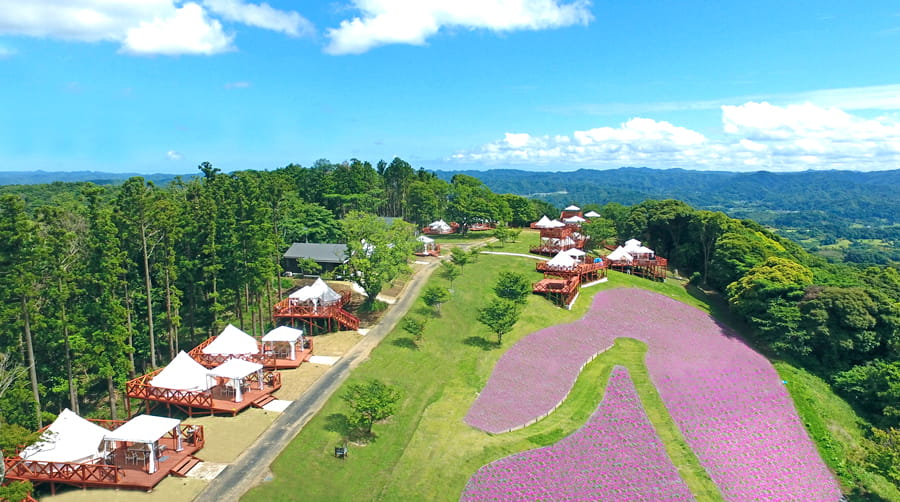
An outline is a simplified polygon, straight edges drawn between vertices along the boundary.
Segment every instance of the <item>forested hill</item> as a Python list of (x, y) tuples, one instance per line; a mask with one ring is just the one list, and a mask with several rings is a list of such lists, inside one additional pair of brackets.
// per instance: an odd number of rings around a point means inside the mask
[[(684, 201), (696, 208), (723, 212), (735, 218), (748, 218), (773, 227), (812, 250), (833, 258), (864, 262), (897, 259), (900, 230), (897, 220), (900, 210), (900, 170), (873, 172), (838, 171), (810, 171), (791, 173), (754, 172), (748, 173), (650, 169), (626, 167), (612, 170), (581, 170), (570, 172), (537, 172), (514, 170), (458, 171), (482, 180), (492, 191), (540, 198), (561, 207), (576, 202), (580, 204), (616, 202), (631, 206), (647, 199), (675, 199)], [(446, 180), (458, 172), (438, 172)]]

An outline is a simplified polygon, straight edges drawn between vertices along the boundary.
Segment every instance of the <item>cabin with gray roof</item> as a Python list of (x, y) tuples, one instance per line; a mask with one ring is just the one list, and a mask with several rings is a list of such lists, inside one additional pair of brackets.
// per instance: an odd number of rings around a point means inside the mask
[(298, 260), (306, 259), (310, 259), (320, 265), (323, 273), (333, 271), (334, 269), (347, 261), (347, 244), (311, 243), (293, 243), (289, 249), (283, 255), (282, 265), (285, 271), (295, 273), (302, 273), (297, 263)]

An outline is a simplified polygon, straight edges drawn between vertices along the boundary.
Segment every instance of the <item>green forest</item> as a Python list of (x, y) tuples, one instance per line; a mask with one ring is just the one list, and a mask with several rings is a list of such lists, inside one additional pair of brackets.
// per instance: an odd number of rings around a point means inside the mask
[[(159, 185), (138, 176), (109, 185), (71, 182), (4, 188), (0, 201), (0, 351), (3, 355), (0, 377), (3, 448), (9, 448), (67, 407), (88, 417), (121, 418), (125, 413), (122, 394), (126, 380), (166, 364), (181, 349), (191, 348), (230, 322), (257, 336), (271, 326), (271, 305), (283, 295), (281, 255), (292, 242), (359, 242), (375, 229), (345, 221), (370, 221), (366, 215), (399, 217), (392, 240), (412, 240), (413, 229), (440, 218), (459, 223), (463, 233), (470, 224), (486, 221), (498, 223), (497, 238), (508, 236), (508, 228), (524, 226), (573, 202), (602, 215), (584, 226), (594, 250), (635, 237), (670, 260), (670, 268), (690, 286), (722, 300), (759, 351), (819, 375), (853, 406), (870, 431), (860, 455), (831, 468), (863, 498), (868, 493), (861, 473), (875, 471), (900, 486), (900, 276), (895, 263), (859, 265), (830, 261), (754, 220), (734, 218), (733, 207), (712, 210), (696, 202), (698, 196), (606, 202), (610, 192), (581, 192), (541, 198), (521, 187), (496, 188), (469, 174), (457, 173), (448, 180), (397, 158), (375, 164), (355, 159), (337, 164), (321, 159), (308, 168), (292, 164), (276, 170), (223, 173), (208, 163), (200, 164), (198, 176)], [(870, 200), (881, 196), (873, 181)], [(723, 204), (723, 194), (706, 204)], [(837, 210), (830, 217), (839, 222), (844, 216)]]

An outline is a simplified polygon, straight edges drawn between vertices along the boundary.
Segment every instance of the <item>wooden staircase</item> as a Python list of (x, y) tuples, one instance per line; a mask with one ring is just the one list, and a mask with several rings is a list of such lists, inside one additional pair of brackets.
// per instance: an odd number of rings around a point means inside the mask
[(341, 325), (350, 330), (358, 330), (360, 325), (360, 319), (354, 315), (348, 312), (342, 308), (338, 308), (335, 312), (334, 317)]
[(258, 398), (252, 402), (252, 406), (259, 408), (263, 408), (267, 404), (271, 402), (276, 400), (276, 398), (269, 394), (267, 394)]
[(197, 465), (203, 461), (196, 457), (189, 455), (182, 460), (177, 464), (170, 470), (170, 474), (179, 477), (185, 477), (190, 470)]

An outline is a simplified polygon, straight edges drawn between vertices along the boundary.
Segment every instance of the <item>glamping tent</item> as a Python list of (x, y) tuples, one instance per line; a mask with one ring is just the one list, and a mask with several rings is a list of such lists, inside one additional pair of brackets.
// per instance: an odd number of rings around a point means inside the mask
[(439, 233), (449, 233), (452, 231), (452, 227), (444, 221), (445, 220), (440, 219), (428, 225), (428, 227), (432, 232)]
[(236, 355), (258, 354), (260, 350), (256, 339), (233, 325), (229, 324), (216, 338), (202, 349), (202, 354), (213, 355)]
[(433, 254), (436, 256), (439, 249), (438, 245), (435, 242), (435, 240), (425, 235), (421, 235), (416, 238), (419, 244), (417, 250), (415, 254), (420, 255), (428, 255)]
[(257, 379), (260, 391), (264, 389), (264, 384), (262, 370), (264, 365), (240, 359), (230, 359), (221, 365), (208, 371), (209, 377), (218, 377), (227, 379), (226, 388), (229, 392), (234, 392), (234, 402), (239, 403), (243, 401), (242, 393), (243, 389), (243, 382), (246, 377), (254, 373), (257, 373)]
[(296, 344), (298, 340), (302, 340), (303, 336), (303, 330), (285, 326), (280, 326), (272, 330), (262, 337), (262, 341), (264, 346), (264, 350), (270, 350), (276, 353), (275, 345), (278, 343), (287, 343), (289, 347), (289, 357), (291, 361), (296, 360)]
[(321, 278), (317, 278), (315, 282), (311, 285), (303, 287), (291, 294), (289, 298), (297, 304), (306, 303), (312, 303), (314, 307), (329, 305), (340, 301), (342, 297), (325, 283)]
[(60, 413), (55, 421), (50, 425), (37, 442), (25, 448), (20, 455), (23, 460), (43, 462), (76, 463), (94, 463), (100, 461), (104, 455), (100, 452), (104, 437), (109, 431), (83, 418), (67, 408)]
[(212, 387), (215, 382), (211, 382), (207, 375), (208, 370), (182, 350), (175, 358), (154, 377), (149, 382), (151, 386), (156, 387), (178, 390), (191, 391), (205, 391)]
[(567, 212), (574, 211), (579, 211), (581, 210), (578, 206), (574, 205), (570, 205), (563, 210)]
[(158, 441), (171, 430), (176, 440), (175, 450), (179, 452), (183, 450), (181, 435), (177, 429), (182, 422), (177, 419), (147, 415), (139, 415), (130, 420), (112, 431), (106, 433), (104, 439), (107, 443), (113, 443), (113, 450), (116, 442), (133, 443), (126, 448), (126, 457), (132, 459), (136, 464), (138, 460), (146, 461), (149, 475), (157, 472), (157, 457), (161, 452)]
[(616, 248), (616, 249), (606, 257), (611, 261), (615, 262), (620, 261), (624, 261), (629, 263), (633, 261), (633, 257), (621, 246)]
[(532, 226), (535, 228), (551, 228), (549, 225), (552, 221), (545, 215), (544, 215)]
[(576, 259), (569, 254), (565, 251), (560, 251), (550, 260), (546, 264), (547, 266), (557, 268), (561, 268), (566, 269), (574, 267), (577, 263)]
[(585, 218), (594, 218), (601, 217), (602, 215), (594, 211), (590, 211), (584, 214)]
[(565, 251), (564, 252), (579, 261), (583, 261), (583, 257), (587, 254), (582, 250), (577, 248), (573, 248)]
[(586, 221), (585, 219), (577, 215), (573, 215), (575, 216), (568, 217), (563, 220), (564, 223), (569, 224), (578, 224), (582, 223)]

